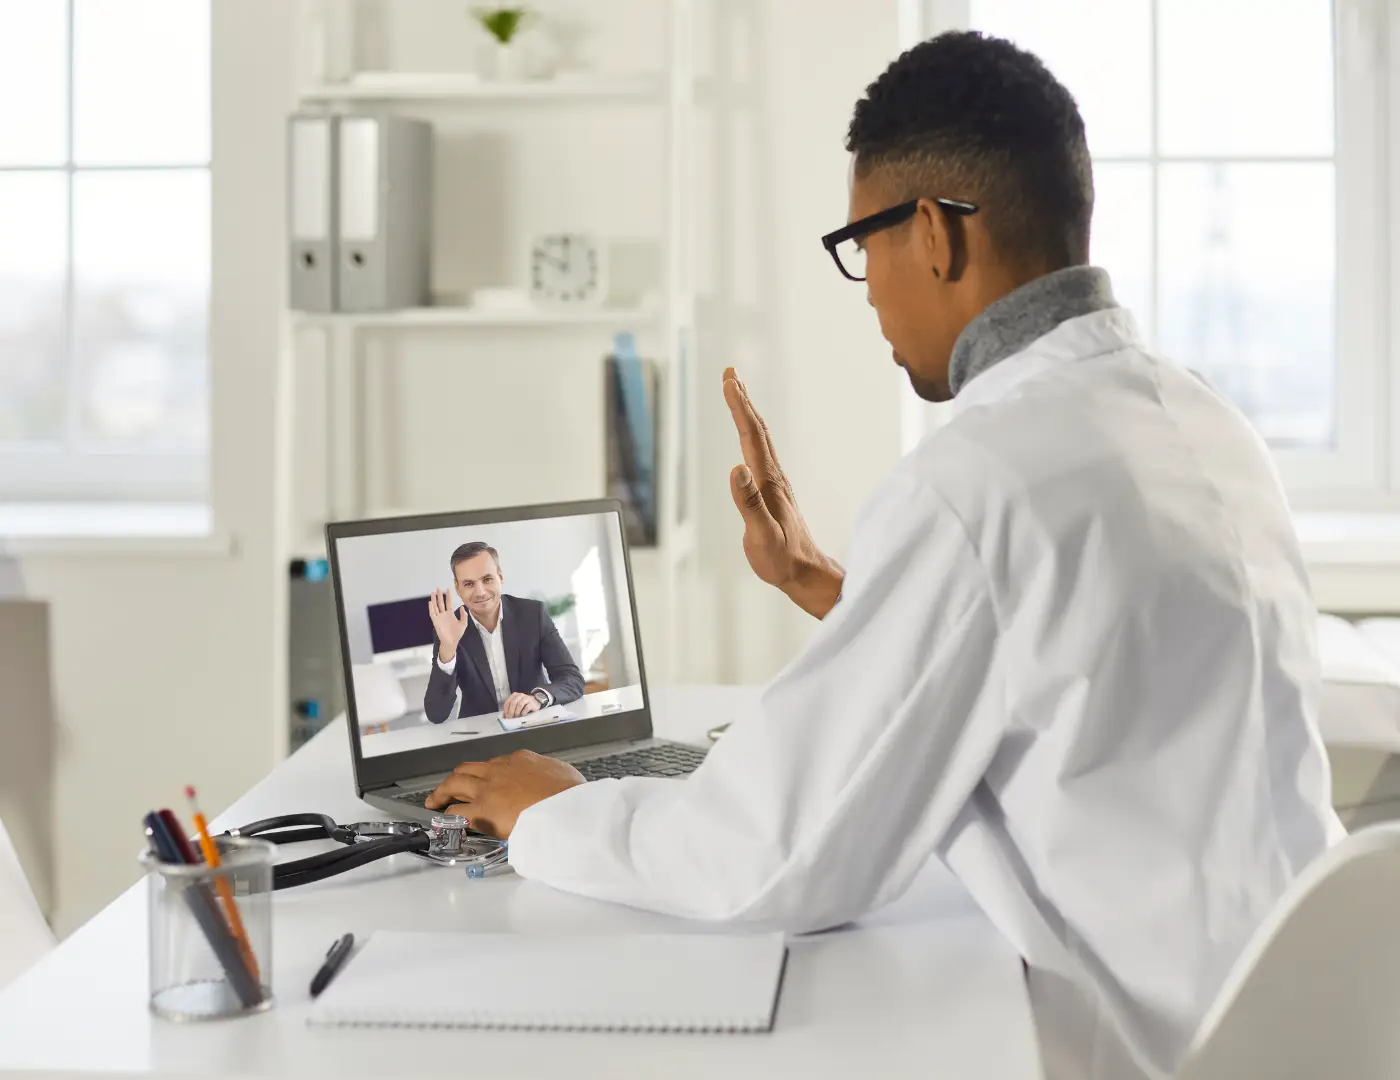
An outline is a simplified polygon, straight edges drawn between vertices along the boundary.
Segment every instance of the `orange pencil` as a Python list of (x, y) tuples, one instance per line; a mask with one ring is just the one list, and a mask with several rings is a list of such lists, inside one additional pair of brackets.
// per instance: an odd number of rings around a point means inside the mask
[[(225, 876), (219, 875), (214, 879), (233, 935), (255, 981), (261, 982), (256, 958), (244, 928), (230, 884)], [(186, 786), (185, 793), (190, 804), (198, 841), (206, 863), (210, 868), (217, 869), (221, 866), (220, 856), (208, 830), (207, 820), (197, 806), (195, 789), (191, 786)]]

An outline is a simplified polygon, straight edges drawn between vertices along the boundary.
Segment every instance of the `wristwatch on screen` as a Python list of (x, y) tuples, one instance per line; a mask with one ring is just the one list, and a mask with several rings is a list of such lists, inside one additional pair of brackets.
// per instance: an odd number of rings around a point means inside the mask
[(548, 691), (541, 688), (536, 688), (531, 691), (532, 696), (534, 696), (542, 708), (548, 708), (552, 703), (552, 697)]

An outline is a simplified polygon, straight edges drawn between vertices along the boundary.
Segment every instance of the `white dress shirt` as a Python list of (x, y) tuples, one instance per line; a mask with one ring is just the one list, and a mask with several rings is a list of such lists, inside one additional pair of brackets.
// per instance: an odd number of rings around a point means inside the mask
[(810, 642), (686, 779), (620, 778), (579, 785), (525, 810), (510, 839), (510, 863), (521, 876), (588, 896), (678, 915), (814, 930), (855, 918), (900, 896), (929, 858), (942, 858), (1023, 957), (1049, 1079), (1108, 1080), (1172, 1075), (1235, 960), (1288, 883), (1340, 833), (1316, 719), (1319, 691), (1315, 607), (1287, 505), (1268, 451), (1240, 412), (1189, 371), (1146, 353), (1129, 314), (1117, 308), (1070, 319), (973, 379), (955, 397), (955, 417), (902, 460), (863, 508), (851, 541), (842, 597)]
[[(495, 630), (489, 631), (469, 612), (470, 617), (482, 639), (495, 690), (498, 708), (502, 707), (511, 693), (504, 645), (503, 630), (505, 604), (501, 603)], [(455, 652), (449, 663), (442, 663), (440, 656), (436, 658), (439, 668), (449, 674), (454, 674), (458, 657)], [(543, 693), (548, 700), (542, 704), (551, 704), (554, 698), (547, 690), (539, 689), (530, 693)], [(454, 706), (453, 712), (457, 713), (458, 707)], [(460, 690), (458, 700), (460, 705)]]
[[(503, 640), (504, 604), (501, 604), (494, 632), (488, 630), (469, 612), (470, 619), (481, 636), (492, 677), (498, 707), (502, 707), (511, 693)], [(455, 652), (450, 661), (444, 664), (437, 656), (438, 665), (445, 673), (454, 674), (458, 657)]]
[(504, 604), (499, 609), (494, 631), (488, 631), (472, 614), (471, 619), (482, 638), (495, 689), (498, 707), (503, 705), (511, 693), (503, 638)]

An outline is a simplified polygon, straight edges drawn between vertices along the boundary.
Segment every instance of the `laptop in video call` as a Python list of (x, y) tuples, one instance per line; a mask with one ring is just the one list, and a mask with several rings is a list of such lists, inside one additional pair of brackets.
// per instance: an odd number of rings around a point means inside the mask
[(334, 523), (327, 526), (327, 549), (337, 608), (355, 786), (360, 798), (402, 820), (430, 821), (423, 800), (462, 761), (486, 759), (523, 748), (569, 761), (589, 780), (631, 775), (680, 776), (696, 768), (705, 750), (653, 738), (629, 555), (618, 500), (595, 501)]

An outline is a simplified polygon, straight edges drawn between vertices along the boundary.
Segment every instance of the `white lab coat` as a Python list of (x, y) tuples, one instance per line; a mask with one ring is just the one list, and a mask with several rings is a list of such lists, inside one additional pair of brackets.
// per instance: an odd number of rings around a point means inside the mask
[(1174, 1070), (1236, 955), (1290, 879), (1340, 833), (1316, 722), (1315, 610), (1288, 511), (1267, 449), (1239, 413), (1192, 373), (1146, 354), (1127, 311), (1115, 308), (1075, 318), (969, 381), (955, 401), (955, 418), (901, 461), (863, 509), (851, 542), (843, 596), (806, 649), (764, 690), (753, 714), (740, 717), (697, 772), (683, 780), (611, 779), (574, 788), (524, 812), (509, 844), (518, 873), (576, 893), (698, 919), (771, 922), (802, 932), (847, 921), (896, 898), (933, 854), (943, 859), (1025, 960), (1047, 1075), (1101, 1080), (1161, 1075)]

